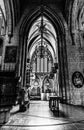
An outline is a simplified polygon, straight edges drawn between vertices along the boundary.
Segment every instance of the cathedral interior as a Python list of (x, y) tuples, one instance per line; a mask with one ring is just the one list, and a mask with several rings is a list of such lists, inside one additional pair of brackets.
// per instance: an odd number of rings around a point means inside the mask
[(84, 0), (0, 0), (0, 130), (48, 130), (84, 130)]

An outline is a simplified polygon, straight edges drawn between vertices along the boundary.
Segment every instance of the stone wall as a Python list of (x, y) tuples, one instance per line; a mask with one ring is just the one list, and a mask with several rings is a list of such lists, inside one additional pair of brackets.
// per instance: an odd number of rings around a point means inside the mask
[[(82, 49), (77, 48), (78, 47), (71, 45), (73, 46), (68, 46), (68, 65), (69, 79), (69, 90), (68, 88), (69, 92), (68, 90), (69, 99), (69, 103), (76, 105), (82, 105), (84, 102), (83, 103), (84, 98), (83, 100), (84, 96), (84, 93), (83, 95), (84, 91), (84, 84), (81, 88), (77, 88), (73, 85), (72, 80), (72, 76), (75, 71), (77, 71), (81, 72), (81, 73), (84, 77), (84, 71), (83, 73), (84, 69), (84, 58), (83, 60), (84, 55), (84, 51), (82, 52)], [(80, 49), (81, 51), (79, 51)], [(84, 47), (83, 49), (84, 50)]]
[[(70, 13), (69, 11), (71, 19), (70, 17), (68, 23), (69, 23), (68, 25), (71, 38), (68, 38), (68, 35), (66, 39), (67, 43), (67, 50), (68, 64), (68, 68), (69, 80), (69, 84), (67, 93), (68, 97), (68, 103), (76, 105), (84, 105), (84, 84), (81, 88), (77, 88), (73, 85), (72, 80), (72, 75), (75, 71), (79, 71), (83, 76), (84, 78), (84, 44), (83, 33), (84, 35), (83, 30), (83, 26), (81, 29), (79, 25), (80, 25), (80, 19), (81, 9), (82, 11), (84, 1), (83, 0), (77, 1), (79, 0), (74, 0), (73, 3), (72, 8)], [(79, 30), (82, 29), (82, 32)], [(74, 41), (74, 45), (73, 43)]]

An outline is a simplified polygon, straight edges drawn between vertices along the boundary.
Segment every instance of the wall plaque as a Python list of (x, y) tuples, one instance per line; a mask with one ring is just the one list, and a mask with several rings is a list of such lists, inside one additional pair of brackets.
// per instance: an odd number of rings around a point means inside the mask
[(72, 82), (75, 87), (80, 88), (83, 86), (84, 82), (84, 78), (82, 74), (83, 73), (81, 73), (77, 71), (73, 73), (72, 78)]

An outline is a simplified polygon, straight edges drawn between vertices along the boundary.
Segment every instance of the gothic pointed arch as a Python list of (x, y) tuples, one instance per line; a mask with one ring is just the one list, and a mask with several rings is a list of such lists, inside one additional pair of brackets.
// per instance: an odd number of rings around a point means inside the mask
[[(50, 8), (46, 6), (43, 6), (44, 10), (43, 14), (50, 22), (51, 20), (51, 22), (54, 27), (57, 34), (58, 46), (58, 52), (59, 62), (58, 60), (59, 64), (59, 78), (60, 76), (59, 81), (60, 79), (59, 84), (61, 90), (61, 92), (64, 87), (65, 91), (66, 98), (67, 100), (67, 96), (66, 89), (65, 89), (68, 85), (67, 79), (68, 77), (68, 72), (67, 59), (66, 44), (65, 40), (66, 32), (66, 28), (67, 30), (66, 24), (63, 17), (59, 12), (58, 10), (58, 14), (55, 10), (53, 10)], [(20, 48), (19, 53), (20, 56), (21, 54), (21, 57), (19, 57), (18, 61), (20, 64), (18, 68), (19, 68), (18, 71), (19, 74), (22, 75), (24, 82), (23, 80), (23, 85), (24, 87), (25, 79), (25, 70), (26, 62), (25, 62), (27, 58), (26, 54), (27, 52), (27, 39), (28, 41), (27, 37), (30, 29), (33, 23), (36, 19), (40, 17), (41, 13), (40, 15), (40, 7), (38, 7), (38, 8), (32, 11), (31, 16), (29, 12), (24, 14), (27, 14), (25, 15), (24, 15), (23, 19), (20, 25), (19, 32), (20, 38), (21, 36), (19, 43)]]

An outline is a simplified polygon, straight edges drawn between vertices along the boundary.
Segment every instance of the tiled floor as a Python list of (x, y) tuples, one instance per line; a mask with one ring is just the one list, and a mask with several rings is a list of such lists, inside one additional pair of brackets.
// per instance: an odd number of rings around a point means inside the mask
[(4, 125), (0, 128), (0, 130), (84, 130), (84, 108), (81, 108), (68, 105), (60, 104), (60, 110), (59, 115), (57, 112), (53, 113), (49, 108), (48, 103), (47, 101), (31, 101), (30, 106), (30, 108), (25, 112), (18, 112), (19, 107), (18, 106), (14, 107), (11, 111), (11, 116), (9, 121)]

